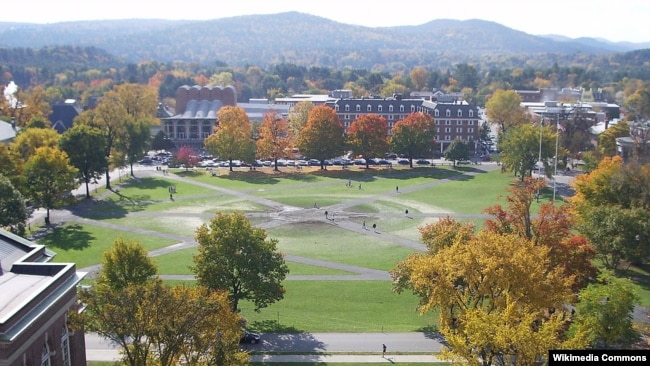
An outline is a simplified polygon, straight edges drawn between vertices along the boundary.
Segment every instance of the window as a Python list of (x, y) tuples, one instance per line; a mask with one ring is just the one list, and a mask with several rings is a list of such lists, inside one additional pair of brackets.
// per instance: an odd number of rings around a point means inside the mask
[(441, 121), (438, 120), (436, 120), (434, 121), (435, 125), (439, 125), (440, 123), (439, 122)]
[(345, 110), (347, 113), (350, 109), (350, 107), (347, 103), (345, 106)]
[(451, 128), (447, 128), (449, 127), (445, 128), (445, 133), (450, 133), (451, 132)]
[(390, 114), (389, 116), (388, 114), (388, 120), (393, 120), (394, 115)]
[(451, 123), (451, 121), (449, 120), (445, 120), (445, 125), (450, 125)]
[(458, 127), (460, 128), (456, 128), (456, 132), (458, 133), (462, 133), (463, 131), (462, 127)]
[(361, 107), (358, 103), (356, 106), (356, 111), (359, 112), (361, 111)]
[(440, 132), (440, 128), (438, 126), (435, 130), (436, 133), (439, 133)]
[(389, 105), (389, 112), (393, 112), (394, 110), (394, 109), (393, 105)]
[(473, 110), (469, 110), (469, 116), (470, 118), (474, 116), (474, 111)]
[(400, 105), (400, 112), (404, 112), (405, 108), (404, 109), (404, 105)]
[(451, 116), (451, 112), (448, 108), (446, 111), (446, 116), (449, 117)]
[(415, 105), (412, 105), (411, 108), (411, 112), (415, 112), (416, 108)]
[(446, 141), (450, 141), (451, 140), (451, 136), (447, 135), (446, 134), (445, 139)]
[(49, 347), (46, 341), (44, 345), (43, 344), (41, 359), (41, 366), (51, 366), (50, 358), (51, 356)]
[(203, 135), (203, 139), (207, 139), (205, 138), (209, 137), (210, 133), (206, 132), (203, 132), (202, 137)]
[(369, 104), (367, 107), (367, 112), (371, 112), (372, 110), (372, 106)]
[(383, 107), (381, 106), (383, 105), (378, 105), (377, 109), (378, 107), (378, 112), (382, 112)]
[(475, 121), (474, 120), (470, 120), (469, 122), (468, 120), (468, 125), (469, 125), (473, 126)]
[(70, 354), (69, 343), (68, 331), (67, 326), (64, 325), (62, 329), (61, 343), (61, 347), (63, 362), (63, 366), (71, 366)]
[(350, 119), (350, 115), (349, 114), (345, 114), (344, 117), (345, 120), (349, 120)]
[(463, 121), (461, 120), (457, 120), (456, 123), (458, 125), (462, 125), (463, 123)]
[(337, 103), (335, 106), (335, 111), (338, 112), (339, 110), (339, 106)]
[(434, 116), (437, 117), (439, 116), (439, 110), (436, 109), (434, 112)]
[(457, 113), (458, 118), (459, 117), (462, 117), (462, 110), (459, 109)]
[(474, 128), (468, 128), (467, 131), (469, 133), (474, 133)]

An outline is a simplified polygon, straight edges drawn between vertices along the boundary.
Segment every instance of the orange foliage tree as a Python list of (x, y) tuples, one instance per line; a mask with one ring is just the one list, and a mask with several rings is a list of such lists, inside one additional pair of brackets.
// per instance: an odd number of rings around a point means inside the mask
[(280, 118), (277, 111), (269, 111), (264, 116), (264, 118), (259, 128), (259, 138), (256, 143), (257, 149), (257, 156), (260, 158), (270, 158), (274, 160), (274, 170), (278, 170), (277, 160), (285, 155), (285, 150), (290, 146), (290, 138), (288, 128), (288, 124), (286, 120)]
[(310, 110), (306, 125), (302, 129), (298, 138), (297, 144), (302, 154), (311, 158), (320, 160), (321, 164), (321, 169), (324, 169), (324, 160), (341, 155), (343, 151), (344, 139), (344, 129), (337, 117), (336, 112), (330, 107), (323, 105), (319, 105)]
[(368, 168), (370, 158), (382, 155), (388, 152), (389, 145), (387, 137), (388, 131), (388, 125), (385, 118), (375, 114), (365, 114), (353, 121), (347, 132), (348, 145), (355, 155), (362, 155), (366, 160), (366, 168)]

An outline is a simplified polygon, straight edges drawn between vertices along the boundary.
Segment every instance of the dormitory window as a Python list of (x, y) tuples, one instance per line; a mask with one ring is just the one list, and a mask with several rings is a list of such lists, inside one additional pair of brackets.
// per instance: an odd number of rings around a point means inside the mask
[(474, 110), (469, 110), (469, 117), (473, 117), (473, 113), (474, 115), (473, 111)]
[(382, 112), (382, 108), (383, 110), (382, 106), (383, 105), (378, 105), (378, 112)]
[(440, 120), (439, 122), (439, 120), (436, 120), (434, 121), (435, 125), (439, 125)]
[(451, 112), (448, 108), (446, 111), (446, 116), (449, 117), (451, 116)]
[(451, 123), (451, 121), (449, 120), (445, 120), (445, 125), (450, 125)]
[(368, 105), (367, 107), (367, 111), (370, 112), (372, 111), (372, 109), (371, 105)]
[(335, 105), (335, 111), (338, 112), (339, 110), (339, 105), (337, 105), (339, 104)]
[(63, 362), (63, 366), (71, 366), (70, 354), (69, 343), (68, 331), (67, 326), (64, 325), (62, 329), (61, 343), (61, 347)]
[(468, 121), (468, 125), (474, 125), (474, 121), (473, 120), (469, 120), (471, 121)]
[(361, 111), (361, 106), (357, 104), (356, 107), (356, 111), (359, 112)]
[(458, 133), (462, 133), (462, 128), (457, 128), (456, 131)]
[(474, 129), (472, 128), (468, 128), (467, 132), (470, 133), (474, 133)]
[(388, 120), (393, 120), (394, 115), (390, 114), (389, 116), (388, 114)]
[(458, 117), (462, 117), (462, 111), (460, 110), (458, 110), (458, 114), (457, 112)]
[(347, 113), (350, 109), (350, 106), (346, 104), (345, 106), (345, 110)]
[(450, 133), (451, 132), (451, 128), (445, 128), (445, 133)]
[(434, 116), (437, 117), (439, 116), (439, 110), (435, 110), (434, 112)]
[(404, 110), (404, 105), (400, 105), (400, 112), (404, 112), (405, 108)]
[(391, 106), (390, 104), (389, 108), (389, 112), (393, 112), (394, 109), (392, 104)]
[(411, 112), (415, 112), (416, 108), (413, 104), (411, 107)]
[(345, 120), (349, 120), (350, 119), (350, 115), (349, 114), (345, 114), (344, 117)]
[(451, 140), (451, 136), (447, 135), (446, 134), (445, 139), (446, 141), (450, 141)]
[(462, 120), (457, 120), (457, 125), (462, 125), (462, 123), (463, 125)]

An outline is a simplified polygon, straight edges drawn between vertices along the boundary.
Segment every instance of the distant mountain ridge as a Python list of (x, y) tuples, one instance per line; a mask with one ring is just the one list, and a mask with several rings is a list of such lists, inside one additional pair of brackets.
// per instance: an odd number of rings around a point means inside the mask
[(378, 64), (400, 63), (407, 66), (420, 65), (448, 66), (456, 62), (470, 62), (496, 56), (553, 54), (562, 57), (578, 53), (598, 55), (650, 48), (650, 44), (615, 43), (591, 38), (571, 39), (554, 36), (535, 36), (511, 29), (497, 23), (481, 20), (435, 20), (421, 25), (373, 28), (339, 23), (321, 17), (295, 12), (288, 12), (270, 15), (249, 15), (205, 21), (127, 20), (86, 21), (45, 24), (12, 23), (0, 22), (0, 48), (38, 48), (55, 45), (82, 47), (90, 46), (101, 49), (128, 62), (136, 63), (144, 60), (196, 62), (207, 64), (221, 62), (235, 66), (253, 65), (266, 66), (285, 62), (313, 66), (370, 68)]

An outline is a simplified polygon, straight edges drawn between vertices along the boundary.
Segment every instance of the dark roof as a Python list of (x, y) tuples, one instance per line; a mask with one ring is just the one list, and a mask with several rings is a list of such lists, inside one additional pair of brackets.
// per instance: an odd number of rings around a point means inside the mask
[(52, 113), (48, 117), (49, 121), (51, 122), (52, 126), (57, 132), (62, 133), (68, 129), (72, 127), (74, 118), (75, 118), (80, 114), (81, 110), (75, 105), (76, 101), (67, 101), (64, 103), (52, 105)]

